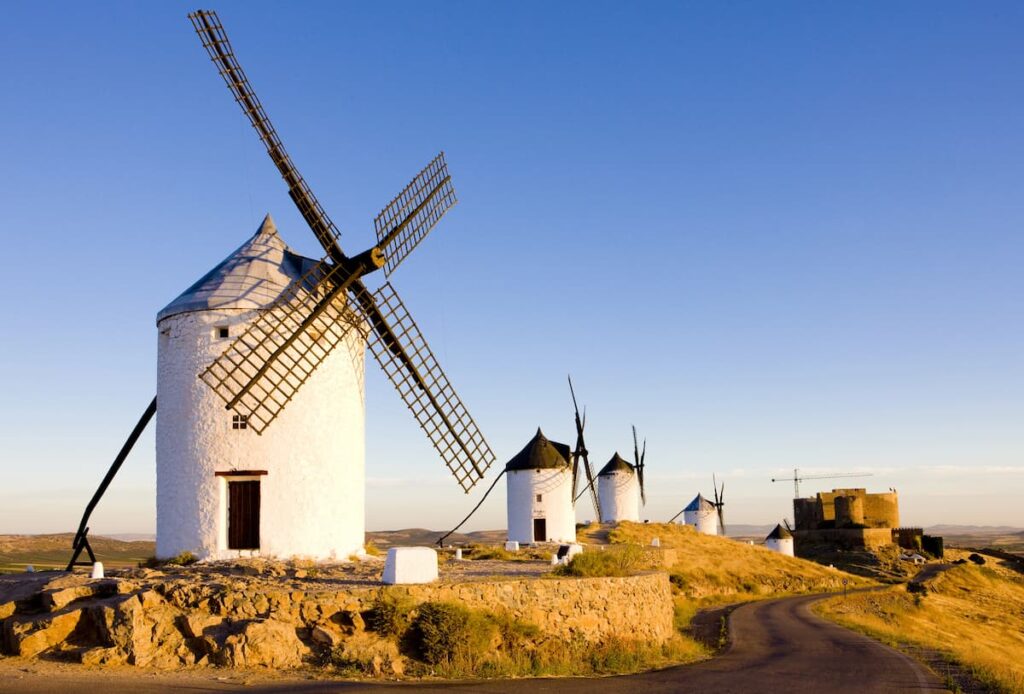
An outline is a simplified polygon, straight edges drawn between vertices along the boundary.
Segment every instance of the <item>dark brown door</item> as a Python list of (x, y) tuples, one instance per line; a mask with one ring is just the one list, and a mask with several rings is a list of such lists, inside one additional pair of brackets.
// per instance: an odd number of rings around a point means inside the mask
[(260, 481), (228, 481), (228, 488), (229, 493), (228, 514), (229, 518), (228, 527), (228, 549), (259, 549), (260, 505)]
[(533, 536), (535, 542), (543, 542), (547, 540), (546, 527), (546, 519), (542, 518), (535, 518), (533, 521)]

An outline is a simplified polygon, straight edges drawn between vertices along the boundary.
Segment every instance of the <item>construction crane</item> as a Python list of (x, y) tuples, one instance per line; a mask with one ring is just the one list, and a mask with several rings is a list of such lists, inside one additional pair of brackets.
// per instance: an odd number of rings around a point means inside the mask
[(859, 477), (872, 476), (872, 473), (840, 473), (824, 475), (810, 475), (800, 476), (798, 469), (793, 469), (793, 478), (771, 478), (771, 482), (785, 482), (792, 481), (794, 485), (794, 498), (800, 498), (799, 486), (800, 482), (808, 480)]

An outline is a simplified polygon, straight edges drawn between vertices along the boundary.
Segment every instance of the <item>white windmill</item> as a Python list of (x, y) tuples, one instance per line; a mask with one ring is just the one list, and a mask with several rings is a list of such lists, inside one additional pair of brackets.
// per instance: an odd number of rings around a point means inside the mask
[(597, 477), (602, 522), (640, 521), (640, 505), (645, 502), (644, 474), (646, 450), (646, 439), (641, 450), (638, 443), (635, 425), (633, 429), (634, 447), (634, 463), (627, 462), (616, 452), (611, 459), (598, 473)]
[(90, 502), (75, 537), (71, 567), (84, 549), (94, 561), (87, 537), (89, 515), (159, 405), (157, 429), (157, 555), (166, 557), (187, 550), (202, 558), (247, 555), (342, 557), (361, 551), (364, 533), (364, 351), (368, 347), (464, 490), (470, 490), (482, 477), (495, 458), (390, 282), (371, 292), (362, 279), (382, 267), (389, 276), (456, 201), (443, 154), (435, 158), (375, 219), (377, 244), (353, 257), (342, 252), (338, 231), (291, 161), (245, 75), (215, 13), (200, 11), (188, 15), (206, 50), (288, 186), (289, 195), (327, 254), (319, 261), (293, 254), (280, 239), (269, 216), (254, 236), (159, 313), (158, 397), (148, 407)]
[(765, 539), (765, 547), (771, 550), (787, 556), (794, 556), (794, 539), (791, 532), (779, 523)]
[(575, 511), (573, 495), (572, 452), (568, 445), (550, 441), (539, 428), (533, 438), (505, 466), (507, 481), (507, 524), (509, 541), (524, 544), (546, 542), (575, 543)]
[(724, 519), (724, 482), (719, 490), (716, 480), (713, 476), (713, 486), (715, 498), (713, 502), (706, 499), (699, 493), (687, 506), (668, 521), (670, 523), (674, 522), (681, 514), (684, 518), (684, 524), (691, 526), (700, 533), (711, 535), (726, 535)]

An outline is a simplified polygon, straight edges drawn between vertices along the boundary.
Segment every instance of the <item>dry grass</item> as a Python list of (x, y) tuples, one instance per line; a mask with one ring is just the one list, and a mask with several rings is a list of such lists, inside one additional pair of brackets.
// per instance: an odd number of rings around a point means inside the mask
[(633, 575), (646, 568), (644, 552), (635, 545), (628, 544), (601, 551), (591, 551), (578, 554), (567, 564), (558, 567), (552, 572), (557, 575), (577, 577), (616, 577)]
[(1024, 577), (1010, 569), (999, 566), (991, 558), (988, 565), (980, 567), (972, 564), (958, 565), (924, 582), (926, 593), (909, 593), (904, 586), (894, 586), (881, 591), (828, 600), (817, 608), (822, 615), (893, 645), (910, 644), (939, 651), (972, 670), (977, 679), (1002, 691), (1024, 693)]
[(677, 595), (705, 606), (791, 594), (840, 590), (845, 579), (849, 588), (875, 585), (873, 581), (835, 570), (807, 560), (784, 556), (761, 547), (722, 537), (703, 535), (684, 525), (623, 523), (609, 531), (608, 540), (615, 544), (629, 543), (649, 547), (653, 538), (657, 537), (666, 555), (674, 557), (674, 563), (668, 567), (674, 591)]

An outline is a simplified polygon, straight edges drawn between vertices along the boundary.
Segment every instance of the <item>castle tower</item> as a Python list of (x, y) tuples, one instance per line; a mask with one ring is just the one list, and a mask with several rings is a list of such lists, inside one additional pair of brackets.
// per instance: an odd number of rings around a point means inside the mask
[(684, 523), (696, 529), (699, 533), (711, 535), (719, 535), (719, 529), (716, 507), (699, 493), (684, 510)]
[(638, 478), (633, 466), (625, 460), (616, 452), (610, 461), (598, 472), (597, 481), (602, 523), (624, 521), (639, 521), (639, 485)]
[(568, 543), (575, 542), (575, 510), (573, 501), (572, 476), (570, 461), (571, 452), (569, 446), (548, 440), (538, 427), (537, 433), (525, 447), (506, 464), (508, 540), (526, 544), (537, 542), (553, 542)]
[(296, 255), (284, 244), (268, 214), (256, 234), (158, 313), (158, 405), (156, 435), (157, 496), (157, 557), (170, 557), (187, 550), (200, 558), (229, 558), (241, 556), (306, 557), (317, 559), (341, 559), (362, 551), (365, 525), (364, 451), (365, 447), (363, 378), (365, 341), (356, 329), (316, 370), (277, 419), (260, 436), (247, 426), (245, 418), (225, 408), (225, 403), (199, 376), (201, 372), (297, 279), (317, 261)]

